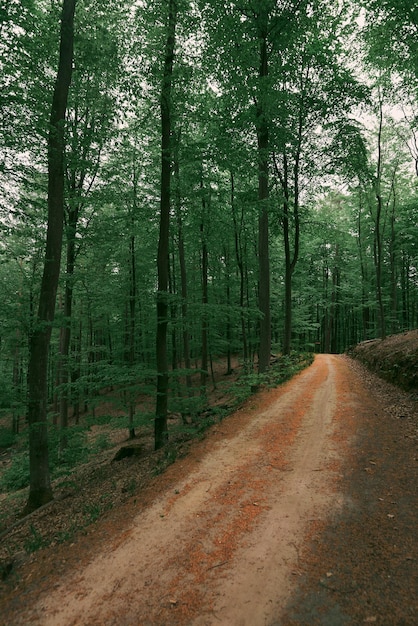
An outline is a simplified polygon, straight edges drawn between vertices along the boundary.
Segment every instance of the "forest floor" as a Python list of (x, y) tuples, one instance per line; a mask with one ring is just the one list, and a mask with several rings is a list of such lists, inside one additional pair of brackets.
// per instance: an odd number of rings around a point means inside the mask
[[(130, 488), (128, 479), (139, 468), (136, 459), (126, 459), (115, 465), (116, 485), (127, 497), (69, 542), (53, 544), (25, 557), (17, 555), (16, 564), (0, 586), (0, 625), (23, 625), (207, 626), (214, 624), (229, 626), (354, 625), (369, 623), (391, 626), (417, 624), (418, 608), (418, 405), (416, 393), (404, 392), (370, 373), (362, 364), (345, 356), (317, 355), (312, 365), (279, 388), (261, 390), (232, 415), (209, 429), (203, 439), (192, 444), (184, 457), (178, 459), (162, 473)], [(34, 518), (33, 527), (54, 518), (47, 509)], [(65, 497), (56, 504), (65, 508)]]

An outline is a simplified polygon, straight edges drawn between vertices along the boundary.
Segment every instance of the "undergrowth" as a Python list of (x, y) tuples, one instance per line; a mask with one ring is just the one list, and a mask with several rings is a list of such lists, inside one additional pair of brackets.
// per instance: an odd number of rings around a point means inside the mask
[(314, 353), (299, 353), (293, 352), (289, 355), (281, 355), (277, 357), (267, 372), (261, 374), (254, 372), (244, 375), (238, 380), (234, 387), (234, 391), (237, 403), (243, 402), (255, 392), (262, 387), (273, 388), (287, 381), (300, 371), (309, 366), (314, 360)]
[[(237, 382), (222, 382), (227, 399), (226, 404), (219, 406), (209, 406), (203, 397), (199, 397), (193, 405), (193, 410), (186, 420), (169, 421), (169, 443), (156, 455), (152, 473), (155, 476), (162, 473), (179, 458), (187, 454), (188, 446), (183, 446), (183, 442), (204, 437), (210, 426), (221, 421), (259, 389), (263, 387), (276, 387), (309, 365), (313, 360), (314, 354), (294, 354), (287, 357), (277, 357), (268, 373), (261, 375), (254, 373), (241, 375)], [(63, 433), (55, 426), (51, 425), (49, 435), (51, 478), (59, 480), (60, 488), (64, 486), (71, 491), (79, 489), (75, 469), (111, 445), (111, 430), (125, 428), (128, 424), (128, 417), (103, 416), (87, 417), (81, 425), (71, 427)], [(66, 529), (58, 528), (49, 536), (43, 536), (35, 523), (31, 525), (24, 548), (27, 553), (36, 551), (52, 543), (60, 543), (70, 541), (77, 533), (82, 532), (105, 512), (114, 506), (114, 494), (116, 484), (99, 498), (83, 501), (79, 515)], [(29, 478), (29, 462), (27, 433), (23, 432), (15, 438), (10, 466), (4, 470), (0, 480), (0, 489), (5, 492), (9, 492), (3, 504), (8, 503), (7, 509), (21, 509), (26, 495), (22, 489), (28, 486)], [(142, 411), (135, 414), (135, 425), (152, 437), (153, 413)], [(137, 489), (137, 481), (134, 476), (123, 488), (130, 496), (134, 496)], [(0, 529), (5, 522), (9, 514), (3, 506), (3, 512), (0, 516)], [(61, 446), (63, 434), (66, 440), (66, 448)], [(101, 428), (99, 432), (94, 430), (99, 424)], [(171, 411), (175, 405), (172, 401)]]
[[(167, 447), (166, 453), (156, 466), (155, 473), (160, 473), (177, 458), (175, 443), (181, 441), (204, 436), (205, 431), (213, 424), (222, 420), (261, 387), (274, 387), (281, 384), (306, 367), (313, 361), (314, 354), (293, 353), (288, 356), (277, 356), (269, 371), (263, 374), (254, 373), (244, 374), (234, 383), (226, 387), (230, 399), (226, 406), (207, 406), (201, 396), (189, 399), (194, 403), (190, 416), (179, 424), (170, 426), (170, 443)], [(94, 418), (89, 415), (82, 425), (73, 426), (63, 431), (52, 424), (49, 429), (49, 455), (51, 478), (55, 479), (71, 475), (75, 468), (87, 462), (98, 453), (111, 447), (110, 434), (112, 429), (128, 428), (128, 417), (114, 417), (105, 415)], [(0, 475), (0, 491), (13, 492), (27, 487), (29, 483), (29, 467), (28, 436), (26, 432), (14, 437), (14, 441), (11, 464)], [(135, 416), (135, 428), (152, 429), (153, 414), (139, 411)], [(104, 427), (108, 426), (109, 430), (90, 437), (92, 427), (99, 424)], [(172, 406), (179, 409), (177, 400)], [(3, 439), (8, 439), (3, 432)], [(65, 446), (61, 445), (65, 439)]]

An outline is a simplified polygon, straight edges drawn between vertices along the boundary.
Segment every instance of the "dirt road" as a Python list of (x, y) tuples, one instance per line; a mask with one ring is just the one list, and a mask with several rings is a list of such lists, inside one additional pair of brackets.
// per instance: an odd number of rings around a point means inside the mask
[[(132, 503), (129, 509), (101, 525), (101, 545), (87, 555), (80, 554), (79, 565), (61, 577), (51, 574), (38, 600), (13, 617), (13, 624), (41, 624), (45, 626), (95, 625), (140, 626), (186, 625), (267, 626), (290, 624), (356, 624), (368, 621), (381, 624), (416, 624), (416, 583), (417, 555), (414, 526), (404, 548), (405, 577), (409, 577), (412, 587), (402, 586), (399, 597), (409, 605), (401, 617), (378, 612), (371, 600), (354, 601), (358, 586), (353, 580), (355, 566), (338, 579), (335, 562), (329, 566), (330, 536), (337, 536), (335, 521), (357, 508), (346, 487), (347, 466), (356, 465), (360, 439), (366, 434), (367, 417), (376, 416), (381, 409), (368, 386), (347, 358), (318, 354), (312, 366), (278, 389), (260, 392), (247, 406), (211, 430), (205, 439), (194, 446), (190, 455), (174, 464), (154, 482), (157, 495), (146, 509)], [(362, 545), (346, 528), (332, 552), (339, 551), (337, 562), (342, 565), (351, 539), (358, 544), (350, 558), (361, 559)], [(375, 456), (361, 461), (364, 477), (369, 480), (381, 461)], [(394, 519), (396, 506), (387, 503), (392, 513), (381, 513), (386, 524)], [(350, 596), (349, 604), (335, 597), (338, 591)], [(375, 505), (379, 500), (369, 484), (369, 496)], [(413, 522), (407, 518), (405, 534)], [(369, 568), (377, 567), (369, 557)], [(387, 495), (381, 494), (382, 506)], [(139, 512), (131, 514), (136, 505)]]

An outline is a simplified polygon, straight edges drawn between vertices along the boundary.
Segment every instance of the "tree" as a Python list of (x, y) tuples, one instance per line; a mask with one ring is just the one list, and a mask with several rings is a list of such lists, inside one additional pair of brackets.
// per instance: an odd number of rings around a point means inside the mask
[(43, 274), (41, 286), (38, 313), (30, 340), (30, 352), (28, 370), (28, 410), (30, 469), (30, 490), (25, 512), (30, 512), (53, 498), (51, 487), (48, 460), (47, 415), (47, 390), (48, 352), (55, 309), (55, 303), (59, 277), (61, 256), (64, 209), (64, 127), (72, 70), (73, 60), (75, 0), (64, 0), (62, 8), (58, 71), (53, 92), (48, 139), (48, 224)]
[(363, 101), (367, 92), (349, 70), (343, 43), (349, 36), (347, 24), (350, 16), (344, 7), (336, 8), (328, 3), (318, 2), (299, 6), (292, 17), (293, 33), (286, 32), (286, 47), (279, 44), (272, 49), (279, 58), (271, 65), (277, 69), (272, 79), (277, 91), (277, 106), (272, 122), (273, 179), (275, 183), (275, 197), (283, 242), (284, 264), (284, 315), (283, 352), (287, 354), (291, 351), (293, 321), (292, 281), (299, 258), (301, 231), (303, 227), (303, 203), (318, 185), (326, 170), (326, 163), (329, 157), (325, 148), (335, 132), (339, 122), (346, 120), (352, 108)]
[(372, 212), (375, 227), (374, 230), (374, 260), (376, 275), (376, 294), (378, 307), (379, 323), (379, 333), (382, 340), (386, 338), (386, 327), (385, 310), (383, 301), (382, 280), (383, 246), (383, 236), (382, 227), (384, 204), (383, 206), (382, 187), (382, 181), (383, 159), (382, 149), (383, 115), (383, 103), (380, 89), (379, 88), (378, 115), (377, 157), (376, 168), (376, 174), (374, 184), (374, 191), (376, 202), (376, 207), (375, 212)]
[(259, 211), (258, 234), (259, 278), (259, 306), (261, 314), (260, 327), (259, 360), (258, 368), (260, 373), (266, 372), (270, 364), (271, 344), (270, 280), (269, 235), (269, 124), (266, 101), (268, 95), (267, 82), (269, 71), (268, 50), (269, 14), (270, 10), (269, 3), (260, 2), (259, 10), (255, 17), (259, 47), (259, 79), (256, 106), (256, 128), (258, 152), (258, 191)]
[(368, 45), (369, 60), (374, 67), (385, 68), (397, 72), (404, 77), (407, 85), (412, 86), (415, 92), (418, 85), (418, 47), (417, 43), (418, 27), (418, 9), (414, 0), (364, 0), (364, 5), (368, 13), (366, 21), (366, 41)]
[(59, 383), (61, 440), (62, 447), (66, 444), (65, 430), (68, 426), (68, 414), (70, 371), (69, 363), (71, 339), (73, 296), (76, 266), (76, 260), (83, 242), (79, 228), (80, 220), (87, 217), (87, 205), (100, 170), (103, 151), (113, 131), (113, 120), (116, 103), (114, 94), (120, 74), (120, 59), (123, 47), (113, 30), (121, 19), (121, 12), (109, 11), (105, 15), (99, 11), (100, 5), (96, 5), (96, 10), (101, 18), (100, 28), (91, 20), (91, 16), (81, 4), (78, 11), (78, 35), (75, 43), (77, 63), (73, 72), (72, 85), (67, 114), (67, 129), (65, 140), (66, 200), (65, 207), (65, 240), (66, 248), (65, 271), (65, 283), (62, 307), (62, 323), (60, 331), (60, 353), (57, 368), (57, 379)]
[(175, 40), (177, 16), (177, 0), (168, 0), (167, 7), (167, 27), (165, 47), (163, 75), (161, 89), (160, 103), (161, 119), (161, 182), (160, 205), (160, 227), (157, 260), (158, 276), (157, 309), (156, 359), (157, 371), (157, 388), (155, 422), (155, 449), (159, 449), (166, 443), (168, 436), (167, 426), (168, 380), (167, 334), (168, 318), (168, 287), (169, 265), (169, 232), (171, 188), (172, 154), (171, 136), (172, 130), (172, 87)]

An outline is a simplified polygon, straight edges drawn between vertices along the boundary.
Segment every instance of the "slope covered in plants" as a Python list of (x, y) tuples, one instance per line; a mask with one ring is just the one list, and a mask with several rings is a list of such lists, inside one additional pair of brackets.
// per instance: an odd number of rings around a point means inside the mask
[(418, 391), (418, 329), (390, 336), (383, 340), (377, 339), (365, 341), (359, 344), (349, 351), (350, 355), (359, 360), (370, 369), (386, 380), (408, 391)]

